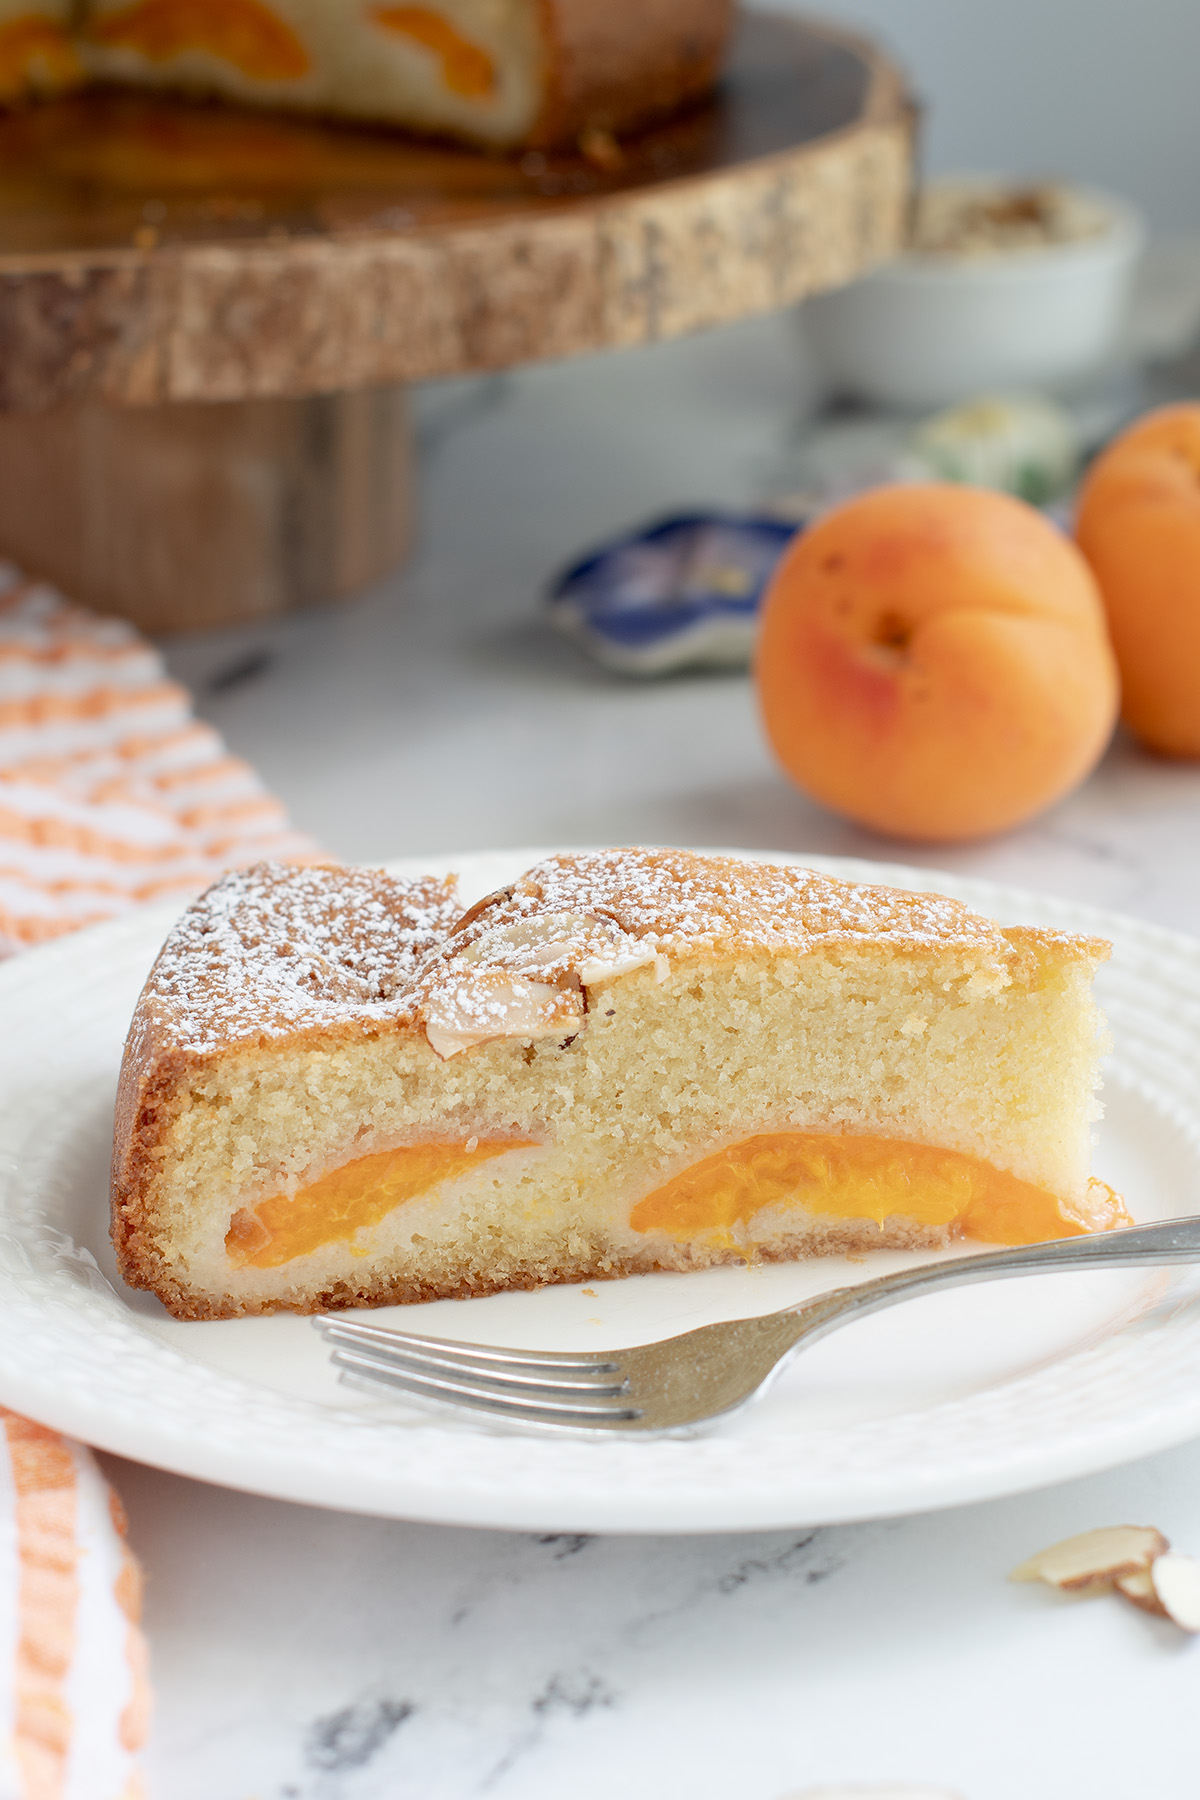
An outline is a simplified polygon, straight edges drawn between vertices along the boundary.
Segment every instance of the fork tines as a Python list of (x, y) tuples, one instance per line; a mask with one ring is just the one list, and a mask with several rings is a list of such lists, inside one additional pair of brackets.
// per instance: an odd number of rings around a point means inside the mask
[(640, 1419), (642, 1410), (623, 1398), (629, 1388), (618, 1361), (611, 1356), (503, 1349), (433, 1338), (336, 1317), (320, 1316), (313, 1322), (334, 1348), (331, 1360), (345, 1378), (381, 1383), (419, 1398), (472, 1408), (517, 1421), (597, 1428)]

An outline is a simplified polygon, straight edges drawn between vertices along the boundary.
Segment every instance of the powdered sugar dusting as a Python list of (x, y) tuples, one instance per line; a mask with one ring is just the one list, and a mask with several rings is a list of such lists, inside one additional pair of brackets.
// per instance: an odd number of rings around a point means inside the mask
[(373, 870), (267, 864), (223, 878), (191, 908), (167, 942), (148, 983), (144, 1010), (173, 1046), (204, 1055), (238, 1041), (275, 1038), (314, 1028), (407, 1021), (424, 1026), (446, 1055), (498, 1036), (568, 1035), (584, 1023), (587, 987), (652, 964), (660, 980), (674, 964), (745, 952), (806, 954), (818, 949), (884, 943), (898, 950), (966, 954), (979, 968), (1000, 972), (1006, 947), (998, 927), (949, 897), (844, 882), (807, 870), (676, 851), (628, 849), (551, 857), (512, 886), (461, 914), (452, 879), (404, 880)]
[(626, 849), (554, 857), (533, 868), (489, 907), (485, 903), (460, 936), (464, 944), (508, 920), (558, 914), (591, 917), (634, 939), (651, 941), (657, 950), (674, 957), (742, 947), (808, 951), (823, 943), (884, 939), (906, 947), (1002, 949), (998, 927), (957, 900), (938, 895), (850, 883), (804, 869), (687, 852)]
[(299, 1031), (359, 1019), (366, 1025), (407, 1015), (414, 975), (461, 914), (453, 877), (402, 881), (380, 871), (340, 867), (297, 867), (267, 863), (228, 875), (211, 887), (187, 912), (166, 943), (147, 984), (145, 999), (174, 1044), (204, 1055), (233, 1041), (284, 1036)]

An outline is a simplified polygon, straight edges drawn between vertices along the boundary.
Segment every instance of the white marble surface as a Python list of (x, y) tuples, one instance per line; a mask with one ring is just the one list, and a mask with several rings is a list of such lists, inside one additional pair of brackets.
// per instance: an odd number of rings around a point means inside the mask
[(1200, 1445), (1126, 1469), (1021, 1498), (900, 1521), (788, 1533), (684, 1538), (533, 1537), (367, 1520), (250, 1498), (105, 1459), (130, 1509), (133, 1538), (149, 1569), (148, 1610), (159, 1710), (149, 1787), (152, 1800), (779, 1800), (818, 1782), (925, 1782), (973, 1800), (1195, 1800), (1194, 1726), (1200, 1643), (1112, 1598), (1073, 1601), (1005, 1580), (1007, 1570), (1044, 1543), (1100, 1523), (1154, 1522), (1178, 1543), (1200, 1549)]
[[(1048, 1540), (1101, 1523), (1148, 1521), (1200, 1552), (1200, 1445), (1048, 1492), (909, 1521), (752, 1538), (551, 1540), (377, 1522), (257, 1500), (114, 1463), (147, 1568), (159, 1720), (151, 1768), (151, 1800), (602, 1800), (776, 1800), (816, 1782), (927, 1781), (981, 1800), (1192, 1800), (1197, 1784), (1191, 1746), (1200, 1645), (1112, 1600), (1073, 1604), (1003, 1581), (1006, 1568)], [(786, 322), (774, 319), (677, 346), (430, 390), (418, 397), (426, 470), (423, 543), (405, 575), (351, 608), (174, 643), (170, 661), (212, 719), (288, 800), (298, 821), (351, 859), (513, 844), (635, 840), (895, 856), (1057, 891), (1200, 932), (1200, 769), (1156, 762), (1120, 740), (1089, 784), (1056, 810), (1004, 840), (949, 852), (892, 845), (834, 820), (794, 792), (770, 764), (745, 678), (712, 676), (641, 686), (601, 674), (537, 623), (538, 595), (555, 566), (607, 532), (677, 503), (750, 500), (777, 484), (806, 386)]]

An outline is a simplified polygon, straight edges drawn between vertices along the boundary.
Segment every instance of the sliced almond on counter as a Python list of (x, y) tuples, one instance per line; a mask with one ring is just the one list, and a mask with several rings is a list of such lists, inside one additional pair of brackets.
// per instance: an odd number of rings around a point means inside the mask
[(1078, 1591), (1111, 1587), (1117, 1579), (1144, 1570), (1169, 1551), (1168, 1541), (1155, 1528), (1126, 1525), (1089, 1531), (1056, 1544), (1038, 1553), (1011, 1572), (1010, 1579), (1017, 1581), (1042, 1581), (1063, 1591)]
[(1113, 1584), (1119, 1593), (1141, 1609), (1159, 1616), (1166, 1616), (1155, 1586), (1151, 1568), (1144, 1568), (1117, 1577)]
[(1168, 1551), (1156, 1559), (1152, 1566), (1151, 1575), (1160, 1610), (1181, 1629), (1190, 1633), (1200, 1632), (1200, 1562), (1186, 1554)]

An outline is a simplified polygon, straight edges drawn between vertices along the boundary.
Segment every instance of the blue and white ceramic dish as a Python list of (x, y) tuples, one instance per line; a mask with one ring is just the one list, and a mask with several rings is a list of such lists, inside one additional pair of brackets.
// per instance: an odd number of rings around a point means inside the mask
[(743, 668), (750, 664), (761, 597), (779, 559), (800, 526), (795, 520), (756, 515), (698, 513), (670, 517), (604, 545), (564, 572), (554, 584), (549, 597), (550, 617), (608, 667), (628, 674), (655, 675), (690, 667)]

